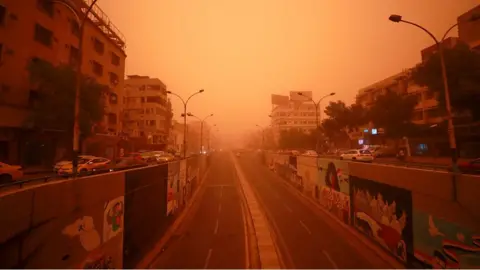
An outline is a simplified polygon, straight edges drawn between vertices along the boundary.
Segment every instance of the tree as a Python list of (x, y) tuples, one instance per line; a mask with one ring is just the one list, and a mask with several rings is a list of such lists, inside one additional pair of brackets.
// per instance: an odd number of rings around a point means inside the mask
[(388, 137), (397, 139), (407, 135), (414, 128), (414, 124), (411, 121), (415, 107), (417, 103), (417, 98), (414, 96), (401, 95), (393, 91), (390, 91), (385, 94), (378, 97), (370, 109), (368, 114), (370, 119), (376, 127), (385, 129), (385, 135)]
[(369, 121), (367, 112), (369, 111), (360, 104), (355, 103), (349, 106), (348, 106), (342, 101), (337, 101), (333, 102), (330, 102), (328, 106), (325, 109), (324, 113), (330, 117), (322, 121), (322, 128), (325, 135), (331, 141), (337, 144), (342, 144), (348, 140), (348, 136), (347, 132), (352, 129), (357, 128), (365, 124)]
[[(36, 59), (30, 62), (28, 69), (30, 73), (30, 79), (33, 85), (35, 85), (38, 93), (38, 98), (33, 105), (33, 109), (29, 120), (29, 124), (36, 128), (47, 129), (57, 129), (65, 131), (70, 135), (73, 134), (76, 72), (69, 66), (65, 65), (55, 66), (43, 60)], [(108, 87), (97, 83), (94, 79), (84, 76), (81, 81), (79, 125), (81, 134), (83, 139), (92, 133), (92, 127), (101, 122), (105, 114), (105, 96), (109, 94)]]
[[(452, 49), (444, 49), (445, 66), (446, 66), (449, 89), (452, 109), (457, 112), (470, 111), (475, 121), (480, 119), (480, 106), (477, 105), (480, 103), (480, 54), (469, 49), (466, 44), (460, 43)], [(442, 76), (439, 53), (430, 57), (428, 60), (412, 70), (412, 80), (421, 86), (427, 86), (429, 90), (438, 93), (438, 100), (441, 106), (445, 109), (445, 94)]]

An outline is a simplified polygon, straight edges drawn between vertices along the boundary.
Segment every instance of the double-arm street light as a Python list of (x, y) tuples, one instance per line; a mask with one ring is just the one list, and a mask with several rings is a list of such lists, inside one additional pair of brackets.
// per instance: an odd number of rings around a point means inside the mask
[(72, 12), (75, 16), (79, 27), (78, 46), (78, 58), (76, 62), (76, 71), (75, 94), (74, 116), (73, 137), (73, 155), (72, 164), (73, 174), (77, 176), (78, 164), (78, 159), (80, 148), (79, 142), (80, 138), (79, 118), (80, 110), (80, 101), (81, 79), (82, 75), (81, 70), (83, 61), (83, 41), (85, 24), (90, 13), (92, 9), (98, 0), (92, 0), (86, 11), (82, 14), (81, 8), (77, 7), (74, 3), (68, 0), (50, 0), (51, 3), (56, 3), (64, 6)]
[(187, 148), (186, 146), (187, 140), (186, 142), (187, 132), (187, 126), (186, 122), (187, 114), (187, 106), (189, 101), (192, 97), (196, 95), (204, 92), (204, 89), (202, 89), (192, 94), (185, 100), (179, 95), (173, 92), (169, 91), (166, 92), (179, 98), (182, 101), (184, 108), (183, 112), (184, 111), (182, 115), (184, 119), (183, 146), (183, 157), (186, 158), (187, 156), (186, 152)]
[[(456, 140), (454, 127), (451, 108), (449, 88), (445, 62), (444, 55), (444, 50), (443, 45), (444, 41), (451, 30), (458, 26), (458, 23), (456, 23), (449, 28), (447, 30), (440, 40), (439, 40), (428, 30), (422, 26), (413, 22), (403, 20), (401, 15), (390, 15), (389, 20), (393, 22), (398, 23), (402, 22), (416, 27), (422, 30), (430, 36), (434, 41), (437, 47), (438, 52), (439, 52), (443, 83), (445, 95), (445, 101), (447, 113), (449, 142), (451, 150), (452, 167), (454, 171), (458, 171), (457, 162), (458, 157), (457, 152)], [(480, 19), (480, 17), (478, 14), (473, 16), (469, 21), (472, 22)]]
[(317, 140), (316, 145), (316, 151), (319, 151), (320, 139), (320, 130), (321, 112), (320, 105), (323, 100), (328, 97), (334, 96), (337, 93), (333, 92), (328, 94), (322, 97), (316, 102), (310, 97), (305, 95), (301, 92), (297, 94), (304, 97), (305, 97), (314, 104), (315, 107), (316, 123)]
[[(197, 118), (200, 122), (201, 126), (200, 135), (200, 151), (202, 154), (203, 150), (203, 131), (204, 123), (206, 119), (213, 116), (215, 114), (210, 114), (203, 118), (203, 119), (196, 116), (191, 113), (187, 113), (187, 116), (193, 117)], [(214, 126), (216, 126), (215, 124)]]

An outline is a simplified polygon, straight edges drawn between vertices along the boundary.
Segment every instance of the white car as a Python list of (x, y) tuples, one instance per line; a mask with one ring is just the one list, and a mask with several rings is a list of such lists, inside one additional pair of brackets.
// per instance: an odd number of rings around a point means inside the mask
[(318, 157), (318, 155), (316, 151), (312, 150), (309, 150), (307, 151), (302, 155), (307, 156)]
[[(99, 169), (103, 168), (111, 163), (112, 162), (108, 159), (99, 157), (87, 157), (89, 158), (85, 158), (79, 159), (78, 164), (78, 168), (77, 168), (79, 173), (86, 173), (94, 171), (95, 169)], [(73, 173), (73, 163), (69, 162), (58, 169), (57, 174), (60, 175), (69, 175)]]
[(372, 162), (374, 159), (374, 157), (371, 152), (367, 150), (355, 149), (353, 150), (349, 150), (340, 155), (340, 159), (343, 160), (361, 161), (364, 162)]
[[(60, 161), (55, 164), (53, 169), (55, 173), (57, 173), (59, 169), (65, 165), (73, 163), (71, 162), (73, 161), (69, 161), (63, 160), (65, 161)], [(78, 156), (79, 160), (84, 159), (94, 158), (96, 156), (84, 155), (80, 155)]]
[(5, 163), (0, 162), (0, 184), (2, 184), (21, 179), (23, 176), (23, 172), (21, 166), (10, 165)]

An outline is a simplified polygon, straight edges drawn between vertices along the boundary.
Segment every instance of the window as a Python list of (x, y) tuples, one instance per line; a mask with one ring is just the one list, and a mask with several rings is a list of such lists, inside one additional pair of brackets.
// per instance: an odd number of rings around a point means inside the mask
[(109, 100), (110, 104), (117, 104), (118, 102), (118, 98), (116, 94), (115, 93), (111, 93), (110, 95), (110, 99)]
[(154, 120), (147, 120), (146, 123), (147, 126), (156, 126), (156, 121)]
[(6, 13), (6, 7), (1, 5), (0, 6), (0, 25), (3, 25), (5, 23)]
[(116, 124), (117, 122), (117, 117), (115, 113), (109, 113), (108, 116), (108, 123), (111, 124)]
[(37, 0), (37, 7), (42, 11), (48, 15), (48, 16), (53, 17), (54, 13), (54, 3), (53, 1), (45, 0)]
[(39, 93), (35, 90), (30, 90), (28, 100), (28, 105), (30, 108), (34, 108), (38, 105), (39, 97), (40, 99)]
[(111, 84), (115, 86), (118, 85), (119, 81), (119, 79), (118, 75), (112, 72), (110, 72), (109, 75), (109, 79)]
[(70, 25), (71, 33), (76, 36), (79, 37), (80, 35), (80, 28), (78, 23), (76, 19), (70, 19)]
[(103, 66), (99, 63), (95, 61), (92, 61), (92, 72), (97, 75), (100, 76), (104, 75), (103, 74)]
[(99, 39), (95, 38), (93, 38), (93, 40), (94, 50), (101, 55), (103, 55), (104, 51), (104, 43), (102, 43)]
[(70, 46), (70, 60), (69, 60), (71, 65), (74, 65), (78, 64), (79, 56), (79, 52), (78, 48), (74, 47), (75, 46)]
[(49, 47), (52, 45), (53, 33), (53, 32), (44, 27), (39, 24), (36, 24), (35, 26), (35, 30), (34, 39), (38, 42), (44, 45)]
[(111, 64), (116, 65), (114, 66), (119, 66), (120, 64), (120, 57), (113, 52), (111, 54)]

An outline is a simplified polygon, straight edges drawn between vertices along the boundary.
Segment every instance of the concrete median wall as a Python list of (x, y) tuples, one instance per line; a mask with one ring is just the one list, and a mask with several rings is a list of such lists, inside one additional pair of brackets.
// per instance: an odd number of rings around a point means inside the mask
[(281, 154), (267, 153), (265, 157), (267, 165), (286, 180), (315, 200), (338, 219), (363, 233), (372, 241), (384, 247), (390, 254), (410, 267), (417, 268), (445, 267), (454, 268), (480, 268), (480, 209), (478, 194), (480, 187), (480, 177), (472, 175), (454, 175), (448, 172), (444, 172), (387, 165), (343, 161), (334, 159), (300, 156), (293, 158)]
[[(207, 157), (199, 156), (162, 165), (72, 179), (63, 180), (42, 184), (0, 194), (0, 268), (134, 268), (139, 261), (160, 238), (175, 218), (175, 214), (181, 211), (195, 190), (198, 180), (206, 170)], [(166, 211), (169, 205), (174, 205), (175, 211)]]

